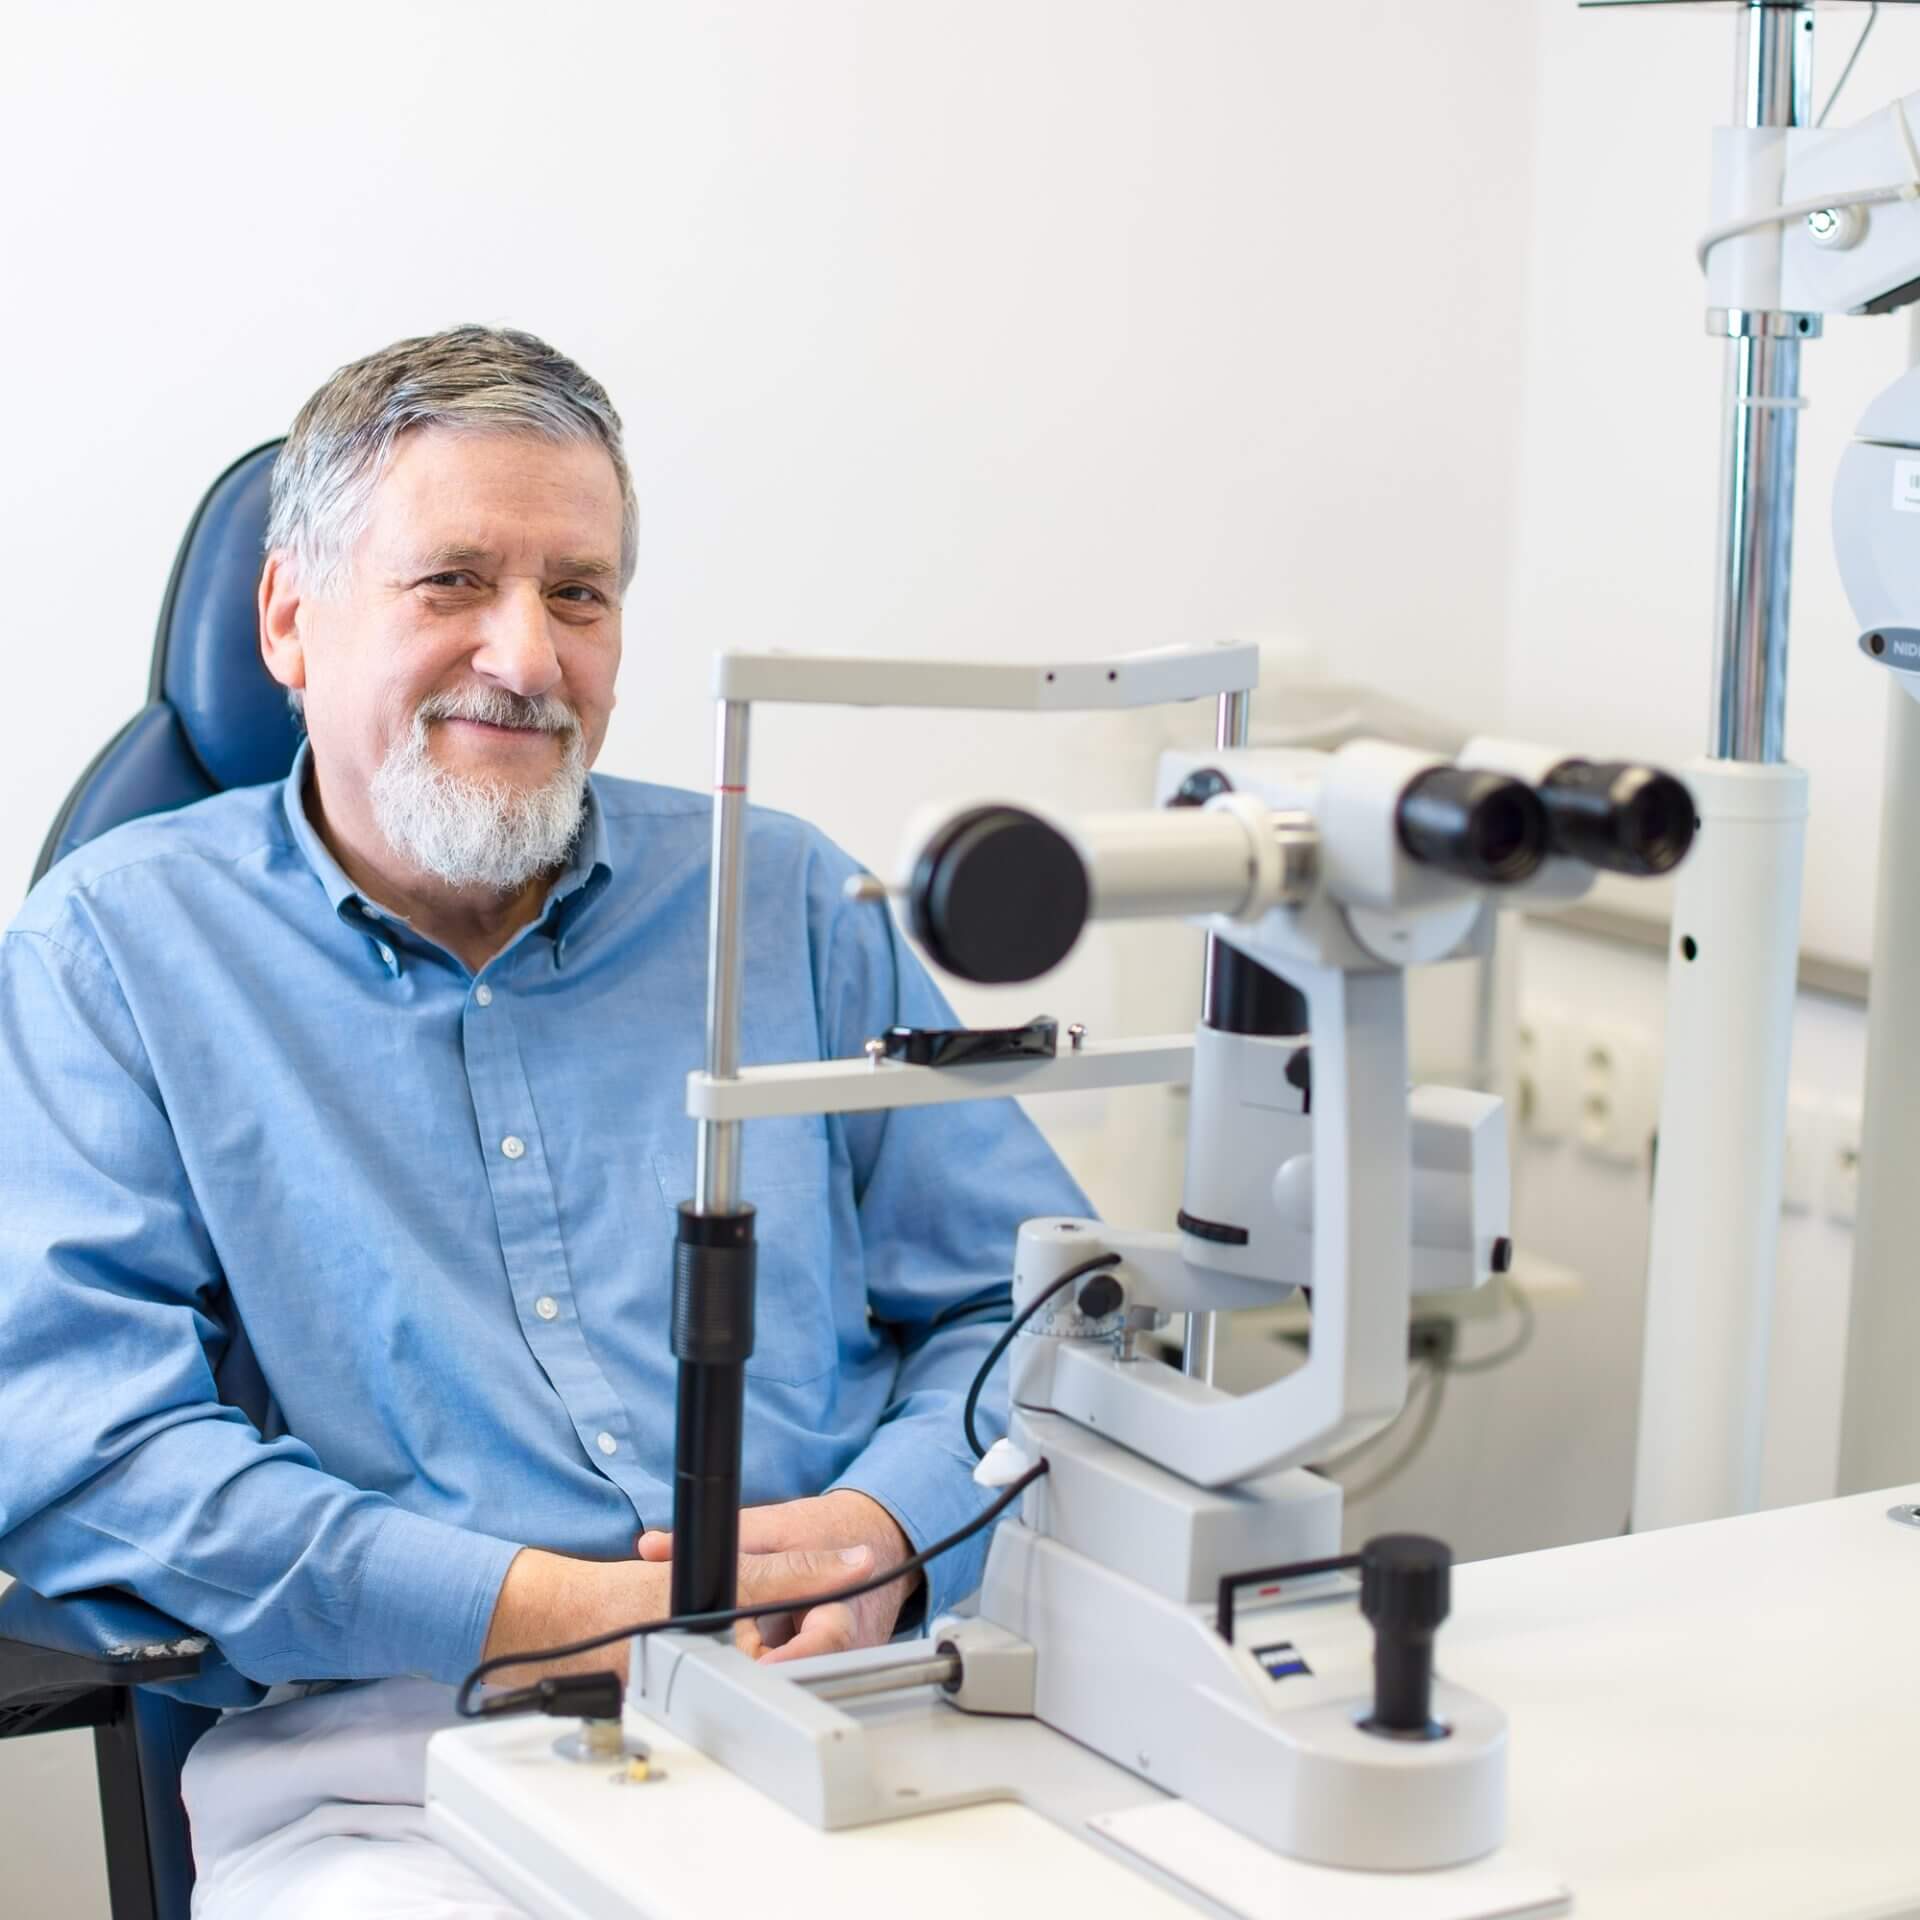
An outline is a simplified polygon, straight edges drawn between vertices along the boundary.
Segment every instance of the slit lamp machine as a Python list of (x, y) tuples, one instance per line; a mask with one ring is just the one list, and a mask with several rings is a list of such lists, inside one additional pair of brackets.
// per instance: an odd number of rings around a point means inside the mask
[[(1379, 1432), (1402, 1408), (1411, 1292), (1479, 1285), (1509, 1261), (1507, 1143), (1498, 1099), (1408, 1085), (1405, 969), (1476, 950), (1500, 902), (1577, 898), (1597, 869), (1660, 874), (1680, 862), (1695, 832), (1692, 797), (1668, 774), (1488, 739), (1452, 760), (1370, 740), (1327, 754), (1236, 747), (1258, 663), (1253, 648), (1224, 646), (1029, 667), (733, 654), (721, 657), (707, 1069), (690, 1080), (700, 1192), (681, 1212), (673, 1328), (680, 1373), (672, 1612), (695, 1621), (734, 1606), (743, 1364), (751, 1350), (753, 1210), (737, 1182), (740, 1128), (756, 1118), (1182, 1080), (1192, 1084), (1185, 1201), (1171, 1231), (1059, 1218), (1026, 1222), (1014, 1256), (1010, 1429), (975, 1477), (1023, 1496), (995, 1533), (976, 1615), (933, 1622), (927, 1641), (776, 1667), (757, 1664), (725, 1632), (659, 1631), (634, 1642), (626, 1700), (809, 1821), (835, 1829), (1009, 1795), (1071, 1823), (1080, 1811), (1056, 1764), (1024, 1773), (1002, 1744), (953, 1737), (968, 1717), (1033, 1719), (1285, 1856), (1348, 1869), (1434, 1868), (1490, 1854), (1505, 1831), (1504, 1715), (1435, 1671), (1435, 1637), (1449, 1610), (1450, 1553), (1438, 1540), (1390, 1535), (1342, 1557), (1339, 1487), (1307, 1466)], [(738, 1061), (749, 711), (767, 701), (991, 708), (1108, 708), (1213, 695), (1221, 747), (1164, 758), (1156, 807), (1064, 820), (992, 801), (917, 822), (893, 888), (934, 964), (974, 982), (1026, 981), (1052, 969), (1092, 921), (1177, 916), (1209, 933), (1206, 1013), (1193, 1035), (1082, 1044), (1033, 1059), (1031, 1032), (969, 1034), (963, 1064), (918, 1066), (885, 1057), (741, 1068)], [(1298, 1288), (1311, 1297), (1311, 1349), (1299, 1370), (1239, 1398), (1142, 1353), (1137, 1335), (1166, 1316), (1264, 1306)], [(853, 1702), (919, 1688), (921, 1712), (869, 1722)], [(1320, 1632), (1357, 1605), (1371, 1631), (1364, 1649)]]

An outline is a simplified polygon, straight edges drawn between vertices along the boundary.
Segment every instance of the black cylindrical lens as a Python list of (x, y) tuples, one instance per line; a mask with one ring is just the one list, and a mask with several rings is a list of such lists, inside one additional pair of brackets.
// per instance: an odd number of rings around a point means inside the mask
[(1401, 795), (1396, 819), (1401, 845), (1414, 860), (1480, 883), (1515, 884), (1533, 875), (1545, 857), (1548, 841), (1547, 821), (1541, 802), (1529, 786), (1499, 773), (1453, 767), (1438, 767), (1416, 778)]
[(1081, 856), (1058, 830), (1032, 814), (1008, 805), (992, 805), (969, 810), (953, 819), (922, 851), (907, 889), (911, 928), (938, 966), (960, 977), (985, 984), (1028, 981), (1058, 965), (1072, 948), (1088, 917), (1092, 893)]
[(1627, 763), (1594, 763), (1575, 759), (1553, 769), (1538, 789), (1547, 814), (1551, 851), (1610, 871), (1639, 876), (1661, 875), (1675, 867), (1691, 847), (1697, 823), (1692, 797), (1680, 780), (1655, 768)]

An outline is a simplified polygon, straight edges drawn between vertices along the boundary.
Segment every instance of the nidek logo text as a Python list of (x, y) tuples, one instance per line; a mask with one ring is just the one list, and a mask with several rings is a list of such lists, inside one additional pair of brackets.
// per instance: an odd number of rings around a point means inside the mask
[(1920, 642), (1912, 639), (1895, 639), (1890, 644), (1889, 650), (1894, 657), (1905, 660), (1920, 661)]

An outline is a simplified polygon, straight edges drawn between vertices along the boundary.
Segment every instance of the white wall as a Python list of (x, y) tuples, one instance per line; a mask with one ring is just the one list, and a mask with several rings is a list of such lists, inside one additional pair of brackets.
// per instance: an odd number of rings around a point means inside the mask
[[(12, 681), (0, 718), (0, 893), (23, 886), (44, 827), (75, 772), (139, 700), (156, 604), (178, 534), (206, 481), (238, 451), (279, 431), (327, 369), (403, 334), (475, 317), (539, 329), (605, 378), (625, 412), (646, 521), (623, 703), (603, 765), (693, 785), (707, 777), (707, 659), (722, 645), (1076, 654), (1241, 633), (1308, 638), (1340, 673), (1465, 711), (1498, 707), (1520, 380), (1533, 32), (1506, 0), (1350, 0), (1336, 8), (1164, 0), (833, 0), (690, 5), (341, 0), (324, 9), (15, 0), (0, 77), (0, 253), (14, 297), (0, 309), (9, 403), (0, 485)], [(1155, 724), (765, 715), (755, 784), (879, 861), (913, 800), (1004, 785), (1037, 797), (1144, 794)], [(1055, 1011), (1106, 1029), (1189, 992), (1162, 946), (1102, 942), (1045, 991)], [(1101, 1200), (1129, 1211), (1141, 1108), (1120, 1103), (1051, 1122)], [(84, 1807), (71, 1830), (19, 1814), (14, 1783), (51, 1763), (35, 1746), (0, 1750), (0, 1856), (92, 1860)], [(1413, 184), (1419, 201), (1383, 248), (1367, 221)], [(99, 1910), (77, 1882), (59, 1911)]]

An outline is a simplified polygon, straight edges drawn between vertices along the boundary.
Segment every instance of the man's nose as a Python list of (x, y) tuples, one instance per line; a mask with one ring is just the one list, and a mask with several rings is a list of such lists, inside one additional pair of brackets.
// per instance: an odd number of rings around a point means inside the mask
[(486, 613), (480, 646), (471, 663), (480, 676), (518, 695), (533, 698), (551, 691), (562, 677), (543, 591), (538, 581), (509, 582)]

